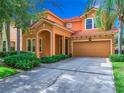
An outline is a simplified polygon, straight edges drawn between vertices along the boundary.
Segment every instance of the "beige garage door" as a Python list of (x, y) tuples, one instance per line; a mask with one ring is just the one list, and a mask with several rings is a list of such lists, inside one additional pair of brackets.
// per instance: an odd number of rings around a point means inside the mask
[(108, 57), (110, 54), (110, 50), (111, 52), (110, 47), (110, 41), (92, 41), (90, 42), (74, 42), (73, 45), (73, 56), (78, 57)]

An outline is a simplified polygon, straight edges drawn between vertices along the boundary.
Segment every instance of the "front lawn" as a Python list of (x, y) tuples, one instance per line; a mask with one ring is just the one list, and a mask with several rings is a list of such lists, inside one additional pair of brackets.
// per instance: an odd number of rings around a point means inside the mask
[(114, 76), (116, 89), (117, 93), (124, 93), (124, 62), (113, 62), (112, 65), (113, 63)]
[(16, 70), (9, 68), (5, 67), (1, 67), (0, 65), (0, 79), (5, 77), (10, 76), (16, 74)]

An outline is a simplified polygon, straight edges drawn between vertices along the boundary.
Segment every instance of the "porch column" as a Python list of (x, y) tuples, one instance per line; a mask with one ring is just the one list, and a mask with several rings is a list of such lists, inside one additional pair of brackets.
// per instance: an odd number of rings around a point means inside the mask
[(54, 55), (55, 55), (55, 32), (53, 31), (52, 36), (51, 40), (52, 38), (51, 42), (52, 44), (51, 43), (52, 47), (51, 52), (51, 56)]
[(39, 52), (39, 39), (37, 38), (39, 38), (37, 34), (36, 39), (36, 54), (38, 58), (40, 57)]
[(68, 54), (71, 54), (71, 39), (69, 37), (68, 42)]
[(65, 36), (62, 36), (62, 54), (65, 54)]

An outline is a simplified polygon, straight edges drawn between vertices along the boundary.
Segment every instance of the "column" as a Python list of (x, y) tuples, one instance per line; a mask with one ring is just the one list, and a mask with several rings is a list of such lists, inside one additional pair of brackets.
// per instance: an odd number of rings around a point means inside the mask
[(37, 34), (36, 39), (36, 54), (38, 58), (40, 57), (39, 52), (39, 39), (37, 38), (39, 38)]
[(62, 36), (62, 54), (65, 54), (65, 36)]
[(52, 48), (51, 51), (51, 56), (54, 55), (55, 55), (55, 35), (54, 31), (52, 32), (51, 43), (52, 47), (50, 48)]

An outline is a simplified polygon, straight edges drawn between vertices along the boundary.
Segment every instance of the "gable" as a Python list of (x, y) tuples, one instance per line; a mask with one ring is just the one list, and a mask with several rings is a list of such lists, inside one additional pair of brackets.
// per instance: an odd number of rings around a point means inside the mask
[(80, 16), (82, 18), (90, 17), (94, 17), (95, 14), (97, 9), (95, 8), (91, 8), (90, 10)]
[(46, 11), (47, 19), (48, 19), (55, 22), (56, 23), (60, 25), (64, 26), (64, 21), (60, 18), (51, 12), (50, 11)]

